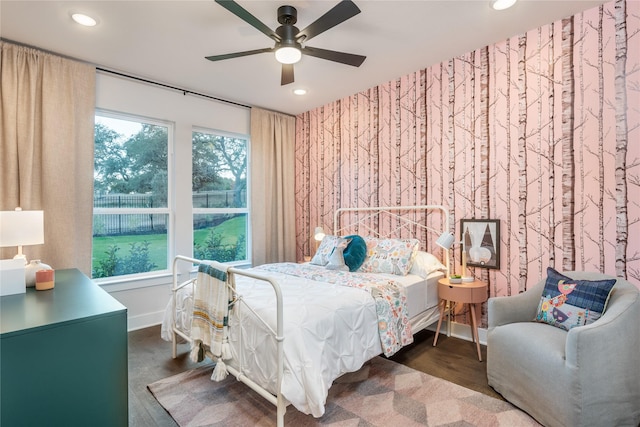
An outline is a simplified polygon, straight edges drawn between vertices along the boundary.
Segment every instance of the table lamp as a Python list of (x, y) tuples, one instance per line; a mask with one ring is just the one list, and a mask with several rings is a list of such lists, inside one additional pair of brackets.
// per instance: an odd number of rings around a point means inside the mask
[(325, 236), (325, 232), (321, 226), (316, 226), (314, 232), (313, 237), (315, 241), (315, 248), (317, 252), (317, 250), (321, 242)]
[(316, 242), (321, 242), (325, 236), (325, 233), (322, 227), (318, 226), (316, 228), (315, 226), (314, 236), (314, 240), (315, 238)]
[[(447, 251), (451, 249), (454, 244), (462, 244), (462, 282), (472, 282), (476, 279), (472, 276), (467, 275), (466, 254), (466, 245), (464, 240), (460, 241), (455, 241), (454, 235), (450, 232), (445, 232), (440, 235), (440, 237), (436, 240), (436, 244), (442, 248)], [(450, 278), (450, 271), (448, 271), (448, 275)], [(448, 269), (451, 268), (447, 264)]]
[(19, 207), (12, 211), (0, 211), (0, 247), (8, 247), (17, 246), (18, 252), (13, 259), (24, 259), (25, 266), (27, 263), (27, 259), (22, 250), (22, 246), (44, 244), (44, 218), (43, 211), (39, 210), (24, 211)]

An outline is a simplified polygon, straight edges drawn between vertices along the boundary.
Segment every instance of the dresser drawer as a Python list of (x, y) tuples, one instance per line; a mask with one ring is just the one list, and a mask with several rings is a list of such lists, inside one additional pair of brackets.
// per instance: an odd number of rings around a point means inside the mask
[(439, 283), (438, 290), (440, 300), (441, 299), (463, 303), (481, 303), (487, 300), (486, 289), (486, 285), (479, 286), (475, 285), (476, 282), (468, 284), (451, 284)]

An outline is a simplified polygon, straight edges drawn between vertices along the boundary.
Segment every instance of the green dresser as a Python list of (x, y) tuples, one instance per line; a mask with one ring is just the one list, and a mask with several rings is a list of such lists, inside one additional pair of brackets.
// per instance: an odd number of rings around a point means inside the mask
[(127, 309), (77, 269), (55, 270), (55, 289), (44, 291), (27, 288), (27, 293), (0, 297), (0, 425), (4, 427), (25, 426), (128, 426)]

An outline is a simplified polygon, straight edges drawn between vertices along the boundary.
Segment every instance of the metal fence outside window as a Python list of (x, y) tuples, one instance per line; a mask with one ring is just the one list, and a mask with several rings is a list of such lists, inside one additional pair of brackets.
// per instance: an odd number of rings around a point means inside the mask
[[(167, 233), (168, 214), (133, 214), (124, 213), (120, 214), (94, 214), (93, 236), (110, 236), (121, 235)], [(111, 194), (107, 195), (94, 195), (94, 208), (150, 208), (166, 206), (166, 202), (160, 200), (152, 194)], [(229, 190), (227, 191), (215, 191), (192, 193), (193, 208), (230, 208), (246, 206), (246, 190), (235, 191)], [(218, 215), (205, 215), (198, 220), (197, 228), (204, 228), (217, 225), (225, 219)]]
[(226, 190), (202, 192), (196, 192), (192, 194), (192, 206), (195, 208), (235, 208), (246, 207), (246, 190), (242, 189), (243, 190)]

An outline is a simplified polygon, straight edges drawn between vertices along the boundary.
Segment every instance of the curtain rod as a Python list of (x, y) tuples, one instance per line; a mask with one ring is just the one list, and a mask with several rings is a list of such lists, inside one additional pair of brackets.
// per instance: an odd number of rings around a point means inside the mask
[[(0, 37), (0, 42), (3, 42), (37, 50), (41, 52), (53, 55), (93, 66), (99, 71), (142, 82), (149, 84), (154, 85), (181, 92), (185, 95), (188, 94), (198, 96), (216, 101), (249, 109), (254, 108), (251, 106), (232, 101), (204, 94), (154, 81), (112, 70), (104, 68), (96, 64), (67, 55), (62, 54), (20, 42)], [(295, 115), (289, 114), (267, 109), (268, 111), (272, 111), (277, 113), (295, 117)]]
[(135, 76), (129, 75), (124, 73), (111, 70), (96, 66), (96, 70), (99, 71), (116, 75), (122, 77), (170, 89), (175, 90), (181, 92), (185, 95), (189, 94), (217, 101), (242, 107), (249, 109), (253, 107), (247, 105), (232, 101), (200, 93), (170, 85), (150, 80)]

